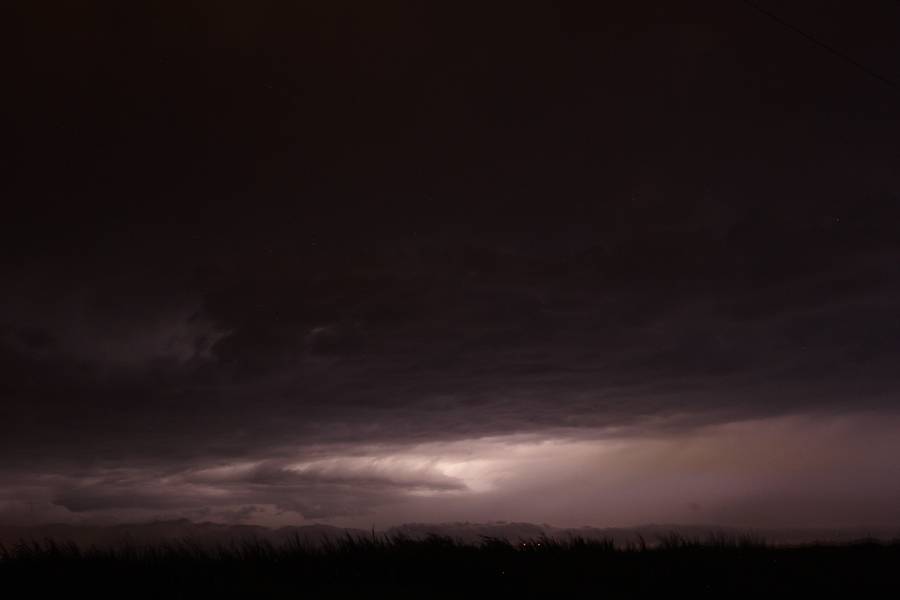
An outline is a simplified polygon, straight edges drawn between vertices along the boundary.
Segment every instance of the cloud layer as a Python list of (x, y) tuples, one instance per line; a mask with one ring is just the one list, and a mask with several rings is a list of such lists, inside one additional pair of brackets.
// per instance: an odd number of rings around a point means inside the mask
[[(2, 196), (10, 200), (0, 224), (0, 479), (8, 519), (125, 519), (170, 514), (267, 522), (301, 519), (410, 520), (402, 515), (580, 520), (592, 524), (666, 518), (723, 520), (888, 520), (893, 489), (877, 494), (875, 482), (893, 473), (893, 448), (879, 422), (892, 423), (898, 408), (900, 212), (900, 124), (894, 104), (852, 69), (840, 70), (789, 35), (763, 35), (740, 3), (662, 3), (480, 11), (478, 19), (426, 5), (409, 8), (309, 2), (241, 7), (193, 5), (113, 22), (103, 12), (31, 13), (16, 42), (25, 57), (9, 75), (17, 90), (13, 138), (20, 141)], [(897, 54), (890, 18), (857, 20), (855, 11), (817, 5), (809, 9), (852, 49), (891, 72)], [(730, 452), (742, 444), (766, 461)], [(847, 461), (831, 455), (833, 445), (848, 448)], [(672, 496), (671, 508), (642, 499)]]

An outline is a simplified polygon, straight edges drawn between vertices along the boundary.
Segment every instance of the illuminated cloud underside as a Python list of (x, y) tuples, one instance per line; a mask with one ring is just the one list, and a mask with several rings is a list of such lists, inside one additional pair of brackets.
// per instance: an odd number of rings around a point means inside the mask
[(601, 431), (560, 431), (550, 435), (517, 435), (411, 445), (369, 445), (284, 449), (279, 457), (170, 469), (99, 469), (76, 478), (48, 473), (29, 476), (27, 485), (6, 489), (2, 498), (3, 515), (24, 514), (28, 505), (42, 517), (81, 521), (184, 517), (278, 525), (312, 520), (351, 526), (387, 525), (404, 520), (521, 520), (571, 526), (588, 524), (627, 525), (645, 522), (718, 523), (755, 526), (774, 525), (890, 525), (900, 514), (900, 464), (884, 464), (883, 455), (900, 455), (899, 418), (858, 414), (841, 416), (797, 416), (708, 426), (688, 433), (621, 437)]

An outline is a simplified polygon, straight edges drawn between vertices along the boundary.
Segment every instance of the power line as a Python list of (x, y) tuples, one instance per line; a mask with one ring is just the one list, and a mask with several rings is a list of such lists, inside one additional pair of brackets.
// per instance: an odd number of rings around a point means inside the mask
[(774, 13), (760, 6), (755, 2), (751, 0), (740, 0), (745, 4), (758, 12), (796, 33), (802, 36), (817, 46), (883, 83), (897, 90), (900, 90), (900, 84), (880, 74), (835, 48), (780, 17)]

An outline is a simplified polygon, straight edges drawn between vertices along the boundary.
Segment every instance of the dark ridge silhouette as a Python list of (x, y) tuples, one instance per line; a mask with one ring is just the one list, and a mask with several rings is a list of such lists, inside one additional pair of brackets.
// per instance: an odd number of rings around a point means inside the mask
[(83, 548), (94, 546), (112, 546), (126, 544), (153, 545), (184, 539), (203, 546), (257, 540), (279, 545), (294, 539), (313, 545), (350, 536), (356, 538), (376, 534), (421, 541), (434, 535), (469, 544), (478, 543), (485, 538), (503, 539), (513, 543), (544, 537), (560, 540), (574, 539), (611, 541), (621, 548), (645, 540), (655, 540), (674, 533), (690, 539), (704, 539), (715, 536), (764, 538), (771, 544), (796, 544), (823, 541), (834, 543), (847, 543), (863, 538), (871, 538), (886, 541), (900, 536), (900, 529), (783, 528), (753, 529), (735, 527), (668, 524), (649, 524), (631, 527), (592, 527), (566, 528), (543, 524), (504, 521), (482, 522), (407, 523), (380, 530), (366, 530), (317, 524), (272, 528), (255, 525), (194, 522), (187, 519), (176, 519), (137, 523), (125, 523), (114, 525), (90, 525), (50, 524), (31, 526), (0, 526), (0, 543), (8, 545), (24, 540), (31, 542), (51, 539), (59, 543), (74, 543)]
[(126, 523), (106, 526), (98, 525), (49, 524), (34, 526), (0, 526), (0, 543), (8, 545), (22, 540), (37, 541), (51, 539), (57, 542), (73, 543), (81, 547), (133, 544), (148, 545), (180, 540), (187, 540), (203, 546), (250, 540), (262, 540), (280, 545), (290, 539), (298, 539), (306, 543), (316, 544), (325, 539), (332, 539), (350, 535), (357, 536), (366, 532), (359, 529), (342, 528), (321, 524), (298, 526), (288, 526), (275, 529), (255, 525), (239, 524), (227, 524), (208, 522), (195, 523), (187, 519), (175, 519), (140, 523)]
[(432, 535), (419, 539), (370, 533), (367, 537), (348, 535), (311, 544), (296, 536), (279, 545), (265, 540), (233, 541), (227, 544), (205, 545), (187, 540), (148, 545), (130, 544), (86, 548), (53, 540), (17, 543), (0, 547), (0, 586), (11, 597), (54, 597), (76, 593), (92, 597), (164, 598), (325, 598), (348, 597), (409, 598), (492, 597), (515, 598), (603, 596), (633, 598), (676, 593), (699, 597), (806, 597), (840, 593), (852, 597), (887, 597), (900, 586), (896, 575), (900, 562), (900, 540), (887, 543), (864, 539), (851, 544), (774, 546), (758, 538), (713, 535), (701, 540), (673, 533), (622, 547), (609, 540), (572, 537), (563, 541), (545, 536), (518, 542), (485, 536), (476, 544), (464, 543), (446, 536)]

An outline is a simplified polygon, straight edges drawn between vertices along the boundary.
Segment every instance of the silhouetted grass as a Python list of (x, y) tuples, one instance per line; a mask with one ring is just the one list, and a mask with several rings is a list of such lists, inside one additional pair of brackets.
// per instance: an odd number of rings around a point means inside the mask
[(154, 598), (191, 598), (444, 597), (644, 597), (675, 593), (696, 597), (762, 597), (774, 594), (801, 597), (842, 594), (852, 597), (889, 597), (900, 589), (900, 543), (863, 542), (844, 545), (769, 546), (759, 539), (718, 537), (695, 541), (673, 534), (652, 542), (617, 548), (609, 541), (537, 539), (518, 543), (489, 538), (474, 546), (437, 536), (416, 540), (400, 537), (342, 538), (311, 547), (296, 539), (279, 547), (264, 541), (241, 541), (229, 545), (205, 546), (186, 540), (147, 546), (126, 545), (86, 549), (50, 540), (0, 547), (0, 593), (5, 597), (55, 597), (85, 594), (89, 597)]

